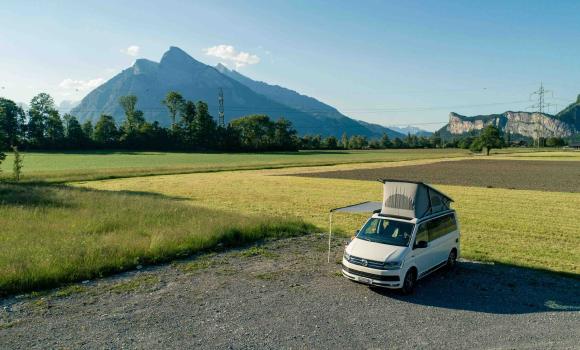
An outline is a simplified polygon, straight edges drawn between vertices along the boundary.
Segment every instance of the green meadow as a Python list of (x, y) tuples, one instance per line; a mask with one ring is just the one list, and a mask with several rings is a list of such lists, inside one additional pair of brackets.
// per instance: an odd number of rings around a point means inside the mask
[[(327, 232), (328, 209), (366, 200), (379, 200), (382, 188), (378, 183), (365, 181), (296, 177), (297, 173), (418, 164), (453, 158), (462, 159), (471, 157), (467, 152), (460, 150), (386, 150), (380, 151), (313, 152), (257, 154), (113, 153), (25, 153), (24, 183), (0, 182), (0, 294), (10, 294), (57, 286), (61, 284), (95, 278), (134, 268), (139, 265), (160, 263), (210, 249), (241, 245), (269, 238), (278, 238), (316, 232)], [(462, 225), (462, 252), (464, 257), (576, 275), (580, 272), (580, 226), (576, 219), (580, 214), (580, 196), (576, 193), (530, 191), (452, 186), (439, 186), (453, 197)], [(546, 153), (509, 153), (503, 150), (491, 158), (501, 159), (556, 159), (579, 160), (576, 153), (554, 152), (552, 158)], [(348, 237), (365, 219), (360, 215), (343, 215), (336, 218), (336, 232)], [(8, 178), (10, 173), (10, 154), (3, 166), (3, 176)]]
[[(432, 159), (467, 156), (469, 152), (465, 150), (451, 149), (418, 149), (414, 150), (310, 151), (266, 153), (199, 153), (147, 152), (112, 152), (46, 153), (24, 153), (23, 181), (63, 182), (97, 180), (101, 179), (155, 175), (221, 171), (230, 170), (256, 169), (330, 165), (348, 163), (387, 162), (422, 159)], [(13, 154), (7, 153), (7, 158), (0, 167), (2, 171), (1, 177), (9, 179), (12, 169)]]

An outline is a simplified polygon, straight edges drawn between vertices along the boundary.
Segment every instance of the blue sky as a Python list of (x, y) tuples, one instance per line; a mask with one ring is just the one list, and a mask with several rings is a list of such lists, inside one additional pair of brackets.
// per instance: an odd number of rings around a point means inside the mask
[[(287, 87), (329, 103), (351, 117), (385, 125), (418, 124), (427, 129), (435, 129), (446, 121), (450, 111), (470, 115), (502, 112), (506, 110), (524, 110), (531, 104), (529, 95), (543, 81), (547, 88), (554, 91), (552, 102), (562, 108), (580, 93), (580, 1), (220, 1), (164, 1), (160, 2), (128, 1), (19, 1), (3, 0), (0, 12), (0, 95), (23, 103), (42, 90), (48, 92), (58, 101), (80, 99), (94, 86), (132, 64), (135, 58), (143, 57), (157, 61), (170, 45), (180, 47), (202, 62), (213, 65), (223, 61), (251, 78)], [(232, 45), (233, 51), (223, 50)]]

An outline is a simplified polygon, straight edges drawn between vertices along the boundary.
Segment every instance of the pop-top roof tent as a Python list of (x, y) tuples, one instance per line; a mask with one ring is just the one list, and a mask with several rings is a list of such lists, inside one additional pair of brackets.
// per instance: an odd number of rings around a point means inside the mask
[(389, 179), (378, 179), (383, 183), (384, 191), (382, 202), (365, 202), (338, 208), (331, 209), (329, 223), (330, 223), (328, 261), (330, 261), (330, 256), (332, 229), (332, 214), (335, 212), (341, 212), (360, 213), (367, 212), (380, 213), (380, 215), (398, 218), (408, 220), (419, 219), (442, 211), (449, 210), (452, 199), (438, 190), (424, 183)]
[(421, 218), (442, 211), (449, 210), (452, 199), (446, 195), (432, 187), (422, 182), (412, 182), (396, 180), (380, 179), (379, 181), (383, 182), (384, 186), (384, 192), (382, 205), (380, 213), (383, 215), (407, 219)]

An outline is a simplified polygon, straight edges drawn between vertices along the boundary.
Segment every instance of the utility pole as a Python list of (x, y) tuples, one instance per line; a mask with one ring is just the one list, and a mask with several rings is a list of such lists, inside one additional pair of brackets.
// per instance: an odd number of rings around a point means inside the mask
[(531, 109), (535, 109), (539, 115), (536, 121), (536, 127), (535, 132), (537, 143), (537, 147), (540, 147), (541, 138), (544, 137), (544, 133), (542, 121), (542, 118), (545, 112), (545, 109), (553, 105), (545, 102), (545, 94), (550, 93), (553, 95), (552, 91), (548, 90), (544, 90), (543, 83), (542, 81), (539, 89), (530, 94), (530, 98), (535, 95), (537, 95), (538, 100), (537, 104), (535, 104), (529, 107)]
[(224, 110), (224, 100), (223, 91), (221, 87), (220, 87), (218, 91), (218, 106), (219, 111), (218, 126), (223, 127), (225, 127)]

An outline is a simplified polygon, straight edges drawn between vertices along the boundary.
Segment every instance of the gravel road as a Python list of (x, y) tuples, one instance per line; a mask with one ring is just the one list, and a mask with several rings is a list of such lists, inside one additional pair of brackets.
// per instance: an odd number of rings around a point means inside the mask
[(339, 275), (342, 242), (336, 242), (332, 264), (326, 264), (325, 236), (311, 236), (268, 242), (257, 248), (253, 247), (201, 256), (172, 264), (157, 266), (47, 292), (40, 295), (26, 295), (0, 300), (0, 349), (58, 348), (235, 348), (309, 348), (510, 349), (580, 349), (580, 280), (524, 269), (462, 261), (454, 271), (437, 273), (420, 282), (414, 296), (403, 296), (391, 291), (377, 290), (347, 280)]

